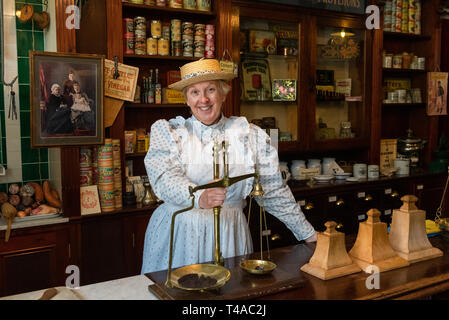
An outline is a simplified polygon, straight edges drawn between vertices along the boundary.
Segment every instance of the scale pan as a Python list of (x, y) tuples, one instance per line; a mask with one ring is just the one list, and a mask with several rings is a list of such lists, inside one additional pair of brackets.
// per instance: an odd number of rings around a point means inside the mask
[[(222, 287), (230, 278), (231, 275), (229, 270), (222, 266), (213, 264), (197, 264), (193, 265), (190, 265), (179, 268), (171, 272), (171, 283), (176, 287), (180, 289), (192, 291), (197, 291), (215, 289)], [(202, 279), (207, 281), (182, 281), (186, 279), (190, 276)]]
[(244, 260), (240, 262), (240, 267), (246, 271), (251, 274), (258, 274), (256, 275), (272, 273), (271, 272), (277, 267), (273, 262), (265, 260)]

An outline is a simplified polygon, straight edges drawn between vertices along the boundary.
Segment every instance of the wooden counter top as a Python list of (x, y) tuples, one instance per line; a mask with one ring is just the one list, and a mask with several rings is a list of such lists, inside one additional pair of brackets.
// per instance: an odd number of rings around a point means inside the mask
[[(432, 245), (444, 251), (444, 256), (429, 260), (415, 263), (407, 267), (380, 273), (379, 278), (379, 289), (367, 289), (365, 280), (372, 275), (363, 272), (325, 281), (300, 271), (300, 267), (309, 261), (315, 249), (315, 244), (300, 244), (293, 246), (275, 249), (271, 251), (272, 260), (277, 264), (277, 268), (272, 274), (264, 276), (255, 276), (240, 271), (239, 262), (247, 257), (243, 256), (225, 259), (225, 267), (231, 270), (231, 278), (219, 292), (193, 293), (171, 288), (165, 292), (163, 284), (166, 279), (166, 270), (145, 275), (158, 285), (159, 294), (150, 289), (161, 299), (235, 299), (248, 299), (316, 300), (393, 299), (417, 299), (443, 292), (449, 291), (449, 240), (441, 236), (430, 238)], [(279, 275), (283, 275), (283, 280), (276, 284), (272, 283), (267, 287), (267, 283), (276, 279)], [(351, 249), (354, 239), (347, 239), (347, 249)], [(247, 282), (251, 284), (250, 288), (246, 287)], [(257, 259), (258, 254), (252, 256)]]

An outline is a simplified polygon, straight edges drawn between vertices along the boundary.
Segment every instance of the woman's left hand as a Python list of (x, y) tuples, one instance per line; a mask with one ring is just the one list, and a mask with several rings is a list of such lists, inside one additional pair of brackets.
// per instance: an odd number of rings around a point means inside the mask
[(315, 232), (312, 236), (306, 239), (305, 238), (305, 242), (316, 242), (317, 240), (317, 233)]
[(200, 197), (199, 202), (199, 206), (203, 209), (210, 209), (219, 206), (221, 206), (226, 198), (226, 189), (224, 188), (211, 188), (209, 189), (205, 189), (205, 190)]

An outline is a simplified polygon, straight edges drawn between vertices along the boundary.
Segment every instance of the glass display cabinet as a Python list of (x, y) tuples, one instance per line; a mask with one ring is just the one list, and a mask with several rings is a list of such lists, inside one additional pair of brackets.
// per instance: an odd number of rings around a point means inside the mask
[(369, 115), (371, 95), (370, 85), (372, 81), (366, 81), (368, 68), (366, 61), (370, 59), (371, 40), (362, 16), (338, 15), (320, 12), (307, 13), (303, 9), (284, 6), (267, 5), (263, 8), (255, 8), (244, 2), (238, 2), (234, 8), (235, 18), (233, 58), (238, 58), (240, 91), (239, 97), (233, 101), (240, 106), (235, 110), (250, 121), (270, 131), (278, 135), (278, 152), (297, 152), (343, 150), (354, 148), (369, 149), (369, 138), (370, 130)]
[(368, 145), (369, 125), (366, 109), (370, 96), (367, 89), (365, 64), (366, 56), (366, 48), (365, 29), (345, 26), (344, 20), (342, 24), (326, 25), (317, 23), (313, 29), (311, 60), (311, 79), (315, 80), (313, 86), (314, 90), (310, 90), (312, 106), (310, 110), (314, 116), (309, 119), (314, 121), (313, 131), (310, 135), (312, 149), (328, 149), (339, 148), (343, 149), (358, 146)]
[(240, 17), (240, 28), (239, 32), (240, 46), (240, 62), (239, 66), (240, 78), (240, 115), (247, 117), (248, 121), (256, 124), (266, 130), (272, 138), (277, 136), (280, 143), (287, 142), (296, 142), (300, 139), (298, 130), (299, 126), (298, 108), (299, 104), (298, 86), (299, 72), (299, 24), (250, 18)]

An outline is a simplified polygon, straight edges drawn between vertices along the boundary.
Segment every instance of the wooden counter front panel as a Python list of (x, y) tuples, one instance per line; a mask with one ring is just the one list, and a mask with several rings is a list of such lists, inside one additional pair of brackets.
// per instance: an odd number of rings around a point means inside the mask
[(65, 270), (69, 264), (69, 251), (70, 235), (68, 226), (52, 231), (44, 231), (27, 235), (20, 235), (22, 232), (17, 235), (13, 232), (11, 237), (7, 243), (4, 242), (4, 232), (0, 234), (2, 238), (0, 241), (0, 296), (5, 296), (42, 289), (50, 287), (64, 285), (66, 276)]

